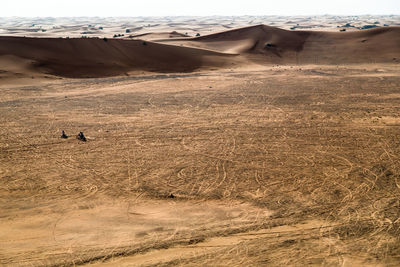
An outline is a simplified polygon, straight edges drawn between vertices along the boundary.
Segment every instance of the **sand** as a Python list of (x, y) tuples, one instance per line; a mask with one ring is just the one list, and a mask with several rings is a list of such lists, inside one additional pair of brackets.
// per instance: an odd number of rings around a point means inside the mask
[[(210, 18), (161, 18), (126, 19), (106, 18), (102, 24), (130, 27), (140, 24), (152, 24), (146, 28), (132, 31), (134, 38), (55, 38), (56, 28), (41, 33), (35, 32), (24, 38), (20, 36), (28, 24), (57, 25), (57, 35), (81, 30), (83, 23), (99, 25), (94, 19), (36, 19), (29, 22), (16, 18), (2, 24), (2, 29), (14, 27), (16, 33), (0, 37), (0, 188), (0, 266), (45, 266), (78, 265), (113, 266), (302, 266), (306, 265), (355, 266), (395, 266), (399, 264), (400, 192), (399, 138), (400, 28), (395, 26), (340, 32), (335, 24), (380, 21), (395, 24), (398, 17), (381, 17), (337, 18), (325, 16), (310, 19), (275, 17), (276, 25), (289, 25), (280, 28), (263, 25), (264, 17), (216, 18), (214, 27)], [(310, 25), (318, 21), (318, 28), (289, 30), (288, 26), (299, 23)], [(83, 142), (74, 137), (84, 131), (87, 141)], [(204, 29), (200, 37), (193, 36), (195, 29)], [(203, 34), (208, 27), (215, 30), (210, 35)], [(60, 138), (63, 129), (70, 138)], [(186, 37), (183, 28), (192, 28)], [(147, 30), (152, 27), (160, 29), (154, 33)]]
[(350, 27), (340, 27), (349, 24), (355, 27), (361, 27), (367, 25), (372, 25), (378, 22), (377, 26), (400, 26), (400, 15), (376, 16), (339, 16), (327, 15), (325, 16), (298, 16), (294, 17), (276, 16), (238, 16), (233, 17), (229, 16), (225, 17), (221, 16), (197, 17), (116, 17), (115, 18), (109, 17), (104, 18), (100, 17), (54, 18), (26, 18), (22, 17), (4, 18), (0, 18), (0, 35), (7, 36), (48, 37), (82, 37), (82, 36), (103, 38), (104, 37), (111, 38), (115, 35), (125, 35), (117, 38), (128, 38), (132, 36), (143, 34), (149, 34), (151, 39), (153, 34), (158, 38), (159, 33), (167, 37), (169, 33), (175, 32), (193, 37), (197, 34), (206, 35), (227, 30), (262, 24), (288, 30), (294, 27), (298, 30), (309, 30), (338, 31), (343, 28), (349, 31), (357, 30), (356, 28)]
[[(250, 64), (344, 64), (367, 63), (390, 63), (397, 62), (400, 51), (400, 27), (386, 27), (374, 29), (350, 32), (338, 32), (290, 31), (263, 25), (258, 25), (192, 38), (182, 37), (149, 41), (88, 38), (71, 38), (67, 39), (51, 38), (9, 37), (0, 37), (0, 65), (8, 66), (9, 56), (18, 57), (18, 61), (31, 61), (27, 68), (29, 72), (21, 75), (28, 75), (30, 71), (64, 77), (83, 78), (105, 77), (125, 74), (127, 76), (130, 71), (173, 72), (190, 72), (196, 70), (203, 70), (217, 67), (222, 68), (240, 67)], [(15, 71), (8, 74), (14, 75)]]

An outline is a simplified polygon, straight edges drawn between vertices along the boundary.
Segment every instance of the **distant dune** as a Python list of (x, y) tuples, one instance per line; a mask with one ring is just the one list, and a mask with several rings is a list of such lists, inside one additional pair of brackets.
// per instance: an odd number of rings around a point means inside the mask
[[(400, 56), (400, 27), (389, 27), (358, 31), (344, 32), (295, 31), (290, 31), (263, 25), (259, 25), (238, 29), (232, 30), (191, 39), (192, 40), (180, 39), (188, 46), (192, 45), (200, 48), (209, 49), (224, 53), (250, 54), (257, 55), (264, 55), (265, 57), (258, 56), (250, 58), (260, 63), (264, 63), (326, 64), (363, 63), (388, 62), (392, 62), (394, 58), (398, 59)], [(162, 41), (166, 42), (178, 42), (172, 39)]]
[(0, 37), (0, 70), (3, 64), (1, 58), (6, 56), (9, 64), (9, 56), (31, 61), (30, 69), (42, 73), (47, 73), (64, 77), (99, 77), (120, 75), (130, 71), (137, 70), (160, 72), (188, 72), (207, 67), (225, 67), (232, 64), (236, 57), (232, 55), (238, 56), (241, 60), (235, 62), (254, 62), (260, 64), (341, 64), (387, 62), (398, 62), (400, 55), (400, 27), (387, 27), (361, 31), (343, 32), (289, 31), (263, 25), (257, 25), (194, 38), (177, 38), (180, 34), (174, 34), (172, 39), (164, 39), (153, 42), (138, 40), (116, 39), (74, 38), (69, 39), (49, 38)]

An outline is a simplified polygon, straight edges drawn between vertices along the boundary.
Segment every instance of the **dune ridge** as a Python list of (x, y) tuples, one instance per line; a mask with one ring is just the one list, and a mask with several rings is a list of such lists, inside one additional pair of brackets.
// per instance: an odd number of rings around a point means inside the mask
[[(31, 70), (63, 77), (102, 77), (120, 75), (130, 71), (138, 70), (158, 72), (189, 72), (208, 67), (223, 67), (252, 62), (259, 64), (339, 64), (391, 62), (398, 62), (400, 55), (400, 27), (387, 27), (361, 31), (343, 32), (291, 31), (263, 25), (256, 25), (193, 38), (174, 38), (151, 41), (120, 39), (73, 38), (69, 39), (51, 38), (0, 37), (0, 63), (2, 56), (12, 56), (32, 61)], [(234, 60), (240, 58), (239, 62)]]

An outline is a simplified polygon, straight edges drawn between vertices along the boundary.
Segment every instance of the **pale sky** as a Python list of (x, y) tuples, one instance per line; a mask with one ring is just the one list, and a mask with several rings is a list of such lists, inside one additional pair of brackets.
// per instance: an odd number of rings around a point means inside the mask
[(361, 15), (365, 14), (378, 15), (400, 15), (400, 0), (272, 0), (194, 0), (142, 0), (138, 1), (118, 0), (22, 0), (0, 0), (0, 16), (24, 16), (37, 17), (50, 16), (54, 17), (65, 16), (196, 16), (219, 15), (233, 16), (242, 15), (321, 15), (325, 14), (340, 15)]

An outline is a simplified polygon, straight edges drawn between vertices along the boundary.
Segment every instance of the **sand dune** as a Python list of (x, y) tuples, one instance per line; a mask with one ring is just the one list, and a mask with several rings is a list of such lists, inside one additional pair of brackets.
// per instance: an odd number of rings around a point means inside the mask
[(5, 37), (0, 37), (0, 56), (9, 55), (15, 56), (20, 58), (32, 60), (32, 64), (31, 68), (39, 71), (61, 76), (66, 77), (98, 77), (118, 75), (134, 70), (140, 70), (162, 72), (189, 72), (208, 65), (217, 66), (221, 66), (225, 64), (221, 57), (222, 54), (210, 51), (141, 41), (139, 40), (108, 40), (88, 38), (76, 39)]
[[(289, 31), (264, 25), (260, 25), (227, 31), (196, 38), (189, 40), (185, 39), (181, 39), (181, 44), (209, 49), (225, 53), (250, 54), (261, 54), (267, 57), (256, 57), (252, 56), (250, 60), (254, 60), (260, 63), (288, 63), (307, 64), (311, 63), (324, 64), (361, 63), (386, 62), (390, 62), (399, 57), (400, 53), (400, 27), (390, 27), (359, 31), (345, 32), (292, 31)], [(171, 42), (180, 43), (176, 40), (168, 40), (166, 39), (162, 42)]]
[[(168, 32), (177, 31), (182, 33), (186, 33), (190, 36), (194, 36), (198, 33), (205, 35), (229, 29), (235, 29), (263, 24), (281, 28), (288, 30), (292, 28), (300, 29), (332, 31), (337, 32), (341, 29), (344, 28), (348, 31), (358, 31), (358, 28), (367, 25), (375, 25), (383, 27), (400, 25), (400, 15), (374, 16), (367, 15), (359, 16), (335, 16), (326, 15), (322, 16), (293, 16), (289, 17), (281, 16), (254, 16), (226, 17), (222, 16), (190, 17), (98, 17), (33, 18), (15, 17), (0, 18), (0, 36), (50, 37), (62, 37), (79, 38), (83, 36), (101, 38), (106, 37), (110, 38), (117, 34), (126, 34), (126, 30), (129, 29), (133, 35), (143, 34), (151, 32)], [(351, 27), (342, 27), (347, 24), (352, 26)]]
[[(254, 26), (231, 30), (194, 38), (170, 38), (151, 42), (140, 40), (84, 38), (73, 38), (69, 39), (53, 38), (0, 37), (0, 56), (13, 56), (32, 61), (31, 69), (41, 72), (66, 77), (98, 77), (118, 75), (131, 71), (138, 70), (161, 72), (188, 72), (207, 67), (218, 67), (231, 66), (235, 59), (232, 54), (239, 56), (242, 63), (254, 62), (260, 64), (338, 64), (388, 62), (397, 62), (400, 55), (400, 27), (388, 27), (369, 30), (346, 32), (288, 31), (283, 29), (262, 25)], [(174, 32), (172, 37), (182, 36)], [(154, 34), (153, 38), (165, 34)]]
[(363, 31), (347, 32), (311, 32), (303, 46), (303, 50), (299, 55), (298, 61), (310, 63), (330, 63), (334, 64), (355, 63), (398, 62), (400, 54), (400, 27), (392, 27), (388, 28), (380, 28)]

